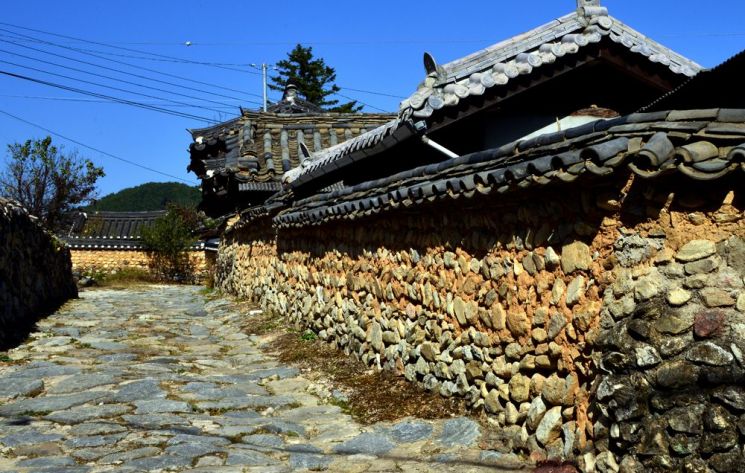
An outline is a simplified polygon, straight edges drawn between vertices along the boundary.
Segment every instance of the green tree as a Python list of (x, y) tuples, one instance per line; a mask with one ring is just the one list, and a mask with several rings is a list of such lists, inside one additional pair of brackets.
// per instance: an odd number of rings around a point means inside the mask
[(200, 219), (195, 210), (171, 204), (166, 214), (156, 220), (150, 225), (142, 229), (141, 236), (143, 242), (150, 252), (151, 267), (156, 277), (164, 280), (175, 281), (190, 281), (194, 279), (194, 267), (189, 257), (188, 250), (197, 240), (194, 235), (195, 230), (200, 226)]
[(0, 174), (0, 195), (18, 201), (33, 215), (37, 217), (49, 228), (55, 230), (59, 228), (63, 215), (72, 209), (93, 199), (96, 192), (96, 181), (105, 175), (103, 169), (94, 165), (90, 160), (79, 157), (76, 151), (65, 154), (61, 147), (53, 146), (51, 136), (43, 139), (29, 140), (22, 144), (16, 143), (8, 145), (9, 158), (5, 168)]
[(307, 47), (297, 44), (295, 48), (287, 54), (287, 59), (280, 60), (277, 64), (278, 75), (271, 78), (272, 83), (268, 85), (272, 90), (283, 91), (289, 82), (296, 85), (300, 94), (308, 101), (329, 111), (345, 113), (353, 113), (358, 112), (363, 108), (354, 101), (338, 105), (340, 101), (327, 98), (337, 93), (341, 90), (335, 83), (336, 77), (335, 69), (325, 64), (323, 58), (314, 58), (311, 46)]

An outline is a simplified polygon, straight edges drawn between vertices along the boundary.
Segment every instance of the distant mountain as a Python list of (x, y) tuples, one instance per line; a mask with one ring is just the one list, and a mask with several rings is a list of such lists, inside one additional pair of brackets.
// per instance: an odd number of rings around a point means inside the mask
[(87, 208), (88, 211), (149, 211), (166, 209), (167, 204), (172, 202), (183, 206), (196, 207), (201, 200), (201, 192), (198, 187), (191, 187), (184, 184), (172, 182), (162, 183), (153, 182), (121, 190), (103, 197)]

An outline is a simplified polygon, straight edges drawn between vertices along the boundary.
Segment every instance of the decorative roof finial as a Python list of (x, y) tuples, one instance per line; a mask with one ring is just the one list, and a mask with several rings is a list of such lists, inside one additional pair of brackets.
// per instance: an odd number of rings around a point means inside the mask
[(289, 80), (283, 93), (282, 101), (287, 102), (294, 103), (297, 96), (297, 85)]
[(577, 4), (577, 8), (581, 11), (584, 7), (593, 6), (593, 7), (597, 7), (601, 6), (600, 4), (600, 0), (576, 0)]
[(608, 14), (607, 8), (601, 6), (601, 0), (576, 0), (577, 4), (577, 13), (581, 16), (589, 19), (590, 18), (598, 16), (607, 16)]
[(438, 71), (438, 65), (436, 61), (432, 55), (428, 52), (424, 52), (423, 59), (425, 70), (428, 75), (432, 74), (436, 74)]

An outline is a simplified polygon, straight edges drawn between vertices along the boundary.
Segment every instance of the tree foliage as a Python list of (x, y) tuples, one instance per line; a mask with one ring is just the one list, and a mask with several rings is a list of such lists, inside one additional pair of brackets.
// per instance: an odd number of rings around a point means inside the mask
[(64, 153), (61, 147), (53, 146), (51, 136), (46, 138), (27, 141), (8, 145), (9, 158), (6, 167), (0, 174), (0, 193), (4, 196), (18, 201), (33, 215), (38, 217), (48, 228), (57, 229), (62, 221), (62, 216), (74, 208), (90, 201), (95, 195), (97, 180), (105, 175), (103, 169), (94, 165), (90, 160), (79, 157), (77, 152)]
[(297, 44), (295, 48), (287, 54), (287, 59), (280, 60), (277, 64), (278, 75), (271, 78), (272, 83), (268, 85), (272, 90), (283, 91), (289, 82), (296, 85), (300, 94), (308, 101), (329, 111), (345, 113), (354, 113), (361, 110), (362, 106), (357, 105), (356, 100), (339, 105), (339, 100), (327, 98), (342, 90), (335, 84), (336, 76), (335, 69), (325, 64), (324, 58), (314, 58), (311, 46), (307, 47)]
[(142, 229), (141, 238), (150, 253), (151, 263), (151, 268), (156, 276), (163, 280), (178, 281), (191, 281), (194, 276), (194, 268), (187, 251), (197, 240), (194, 235), (195, 230), (200, 227), (201, 218), (193, 208), (170, 205), (166, 214), (156, 220), (150, 225)]
[(169, 204), (175, 204), (186, 207), (196, 208), (201, 200), (201, 192), (198, 187), (189, 186), (185, 184), (173, 182), (151, 182), (121, 190), (117, 192), (101, 197), (86, 209), (92, 211), (145, 211), (166, 210)]

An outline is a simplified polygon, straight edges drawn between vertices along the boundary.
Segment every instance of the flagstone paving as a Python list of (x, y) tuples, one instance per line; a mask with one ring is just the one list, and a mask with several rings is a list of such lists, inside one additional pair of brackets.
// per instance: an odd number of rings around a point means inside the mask
[(482, 428), (473, 420), (461, 418), (431, 421), (410, 418), (394, 423), (361, 426), (336, 406), (327, 404), (314, 394), (313, 385), (295, 368), (281, 364), (260, 349), (263, 338), (242, 334), (238, 328), (249, 316), (227, 299), (205, 301), (198, 287), (170, 286), (149, 286), (124, 290), (90, 290), (40, 323), (27, 342), (7, 354), (14, 361), (0, 366), (0, 472), (52, 472), (67, 473), (180, 471), (203, 472), (279, 472), (313, 470), (344, 472), (400, 471), (405, 472), (443, 472), (514, 471), (523, 466), (514, 458), (478, 448)]

